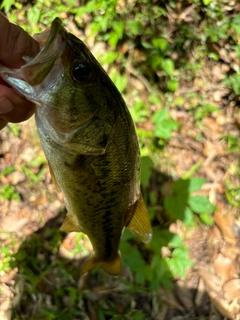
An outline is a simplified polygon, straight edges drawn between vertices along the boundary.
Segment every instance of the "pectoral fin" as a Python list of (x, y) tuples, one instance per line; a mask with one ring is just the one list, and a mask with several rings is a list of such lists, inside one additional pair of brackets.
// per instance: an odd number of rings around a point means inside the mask
[(135, 235), (139, 237), (142, 242), (147, 243), (151, 240), (152, 234), (152, 230), (151, 225), (148, 214), (147, 209), (144, 203), (142, 196), (141, 196), (137, 202), (133, 205), (128, 214), (127, 220), (125, 226)]
[(83, 230), (78, 226), (69, 213), (66, 216), (66, 217), (60, 229), (61, 231), (69, 233), (70, 232), (83, 232)]
[(118, 253), (117, 257), (114, 259), (107, 261), (98, 259), (93, 255), (87, 258), (86, 262), (83, 265), (80, 271), (81, 273), (82, 274), (83, 274), (96, 267), (100, 267), (101, 268), (107, 273), (110, 275), (115, 276), (119, 274), (121, 270), (121, 260), (120, 253)]
[(58, 183), (56, 179), (53, 171), (50, 164), (48, 162), (50, 174), (55, 186), (57, 191), (60, 192), (61, 192), (61, 190)]

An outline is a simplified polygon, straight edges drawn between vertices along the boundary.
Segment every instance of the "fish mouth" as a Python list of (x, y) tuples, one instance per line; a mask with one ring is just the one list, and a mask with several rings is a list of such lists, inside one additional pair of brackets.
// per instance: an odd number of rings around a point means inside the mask
[[(27, 63), (18, 69), (11, 69), (4, 66), (0, 65), (0, 76), (8, 83), (29, 100), (38, 103), (37, 98), (37, 91), (44, 89), (42, 88), (48, 86), (62, 71), (60, 67), (57, 71), (51, 72), (51, 80), (48, 76), (51, 70), (52, 70), (57, 59), (65, 49), (68, 36), (68, 33), (62, 25), (60, 18), (55, 18), (50, 28), (39, 34), (33, 36), (38, 42), (40, 47), (40, 51), (35, 58), (27, 57), (23, 57), (23, 60)], [(39, 84), (41, 88), (37, 89)]]

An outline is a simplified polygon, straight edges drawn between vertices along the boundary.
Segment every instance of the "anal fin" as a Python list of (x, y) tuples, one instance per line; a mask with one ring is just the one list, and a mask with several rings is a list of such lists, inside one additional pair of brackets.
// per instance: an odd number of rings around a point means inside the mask
[(57, 191), (60, 192), (61, 192), (60, 186), (59, 185), (56, 179), (53, 171), (51, 167), (50, 163), (48, 163), (49, 167), (50, 174), (52, 179)]
[(60, 229), (60, 231), (67, 232), (67, 233), (72, 232), (84, 232), (76, 223), (73, 219), (69, 213), (66, 216), (66, 217)]
[(139, 237), (142, 242), (146, 243), (150, 242), (150, 241), (152, 237), (152, 230), (151, 225), (148, 214), (147, 209), (144, 203), (142, 196), (140, 196), (139, 200), (135, 203), (129, 211), (127, 218), (126, 225), (125, 223), (126, 228), (138, 237)]

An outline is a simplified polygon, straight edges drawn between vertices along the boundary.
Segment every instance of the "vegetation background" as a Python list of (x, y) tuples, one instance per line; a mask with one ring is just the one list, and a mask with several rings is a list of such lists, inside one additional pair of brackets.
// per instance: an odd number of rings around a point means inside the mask
[(153, 238), (150, 244), (144, 245), (129, 233), (124, 231), (120, 248), (122, 253), (123, 269), (120, 277), (109, 277), (98, 269), (81, 278), (78, 271), (83, 256), (91, 249), (87, 237), (81, 234), (72, 233), (66, 236), (59, 231), (65, 212), (62, 195), (56, 193), (52, 184), (33, 120), (19, 125), (10, 125), (0, 133), (0, 319), (7, 319), (91, 319), (135, 319), (177, 320), (184, 319), (240, 319), (240, 252), (239, 248), (240, 226), (239, 213), (240, 201), (239, 190), (240, 164), (239, 160), (240, 142), (240, 40), (240, 3), (236, 0), (196, 0), (174, 1), (148, 0), (86, 0), (24, 1), (2, 0), (0, 4), (1, 9), (11, 21), (19, 25), (32, 35), (48, 28), (55, 17), (60, 17), (67, 29), (85, 42), (106, 70), (124, 97), (135, 122), (142, 154), (142, 190), (153, 225)]

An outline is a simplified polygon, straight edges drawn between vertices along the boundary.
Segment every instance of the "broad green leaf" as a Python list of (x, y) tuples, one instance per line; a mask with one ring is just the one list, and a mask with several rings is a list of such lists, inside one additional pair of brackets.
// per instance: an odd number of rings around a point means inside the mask
[(173, 251), (172, 256), (175, 258), (184, 259), (186, 258), (189, 252), (189, 250), (185, 247), (180, 247), (182, 248), (177, 248)]
[(145, 188), (146, 188), (149, 182), (154, 164), (151, 158), (147, 156), (143, 157), (142, 156), (141, 163), (141, 183), (144, 189)]
[[(125, 75), (121, 75), (118, 71), (113, 71), (110, 75), (111, 78), (115, 85), (121, 93), (124, 90), (127, 84), (127, 79)], [(115, 53), (113, 52), (112, 52), (113, 54)]]
[(108, 42), (112, 48), (115, 48), (117, 44), (119, 39), (118, 35), (114, 32), (112, 32), (109, 36)]
[(117, 20), (119, 21), (114, 21), (112, 25), (113, 28), (118, 37), (118, 39), (121, 39), (123, 35), (124, 29), (124, 22), (121, 20)]
[(150, 56), (149, 61), (150, 59), (151, 68), (152, 66), (153, 70), (157, 70), (156, 69), (161, 67), (162, 66), (162, 62), (163, 58), (158, 54), (152, 54), (154, 55)]
[(162, 61), (162, 69), (170, 76), (172, 76), (174, 72), (174, 64), (173, 60), (169, 59), (166, 59)]
[(159, 125), (155, 128), (154, 132), (155, 136), (159, 138), (166, 139), (172, 138), (171, 137), (171, 131), (168, 130), (170, 129), (166, 129), (163, 125)]
[(179, 124), (178, 122), (171, 119), (169, 119), (161, 121), (161, 119), (159, 116), (158, 122), (155, 127), (154, 132), (157, 138), (162, 138), (166, 139), (171, 138), (171, 136), (173, 129), (175, 129)]
[(188, 266), (192, 266), (193, 264), (193, 263), (188, 257), (188, 250), (185, 248), (178, 248), (173, 251), (172, 258), (166, 258), (166, 262), (167, 262), (171, 270), (175, 276), (179, 276), (184, 277), (186, 268)]
[(167, 81), (167, 86), (168, 90), (172, 91), (173, 92), (177, 90), (175, 89), (177, 89), (179, 85), (179, 81), (174, 79), (169, 79), (171, 80)]
[(122, 242), (123, 241), (127, 241), (127, 240), (135, 238), (135, 236), (126, 228), (125, 228), (121, 237)]
[(184, 213), (184, 217), (183, 221), (186, 225), (191, 227), (195, 226), (194, 217), (194, 215), (191, 209), (187, 206), (185, 209)]
[(161, 102), (158, 95), (154, 93), (151, 93), (149, 96), (149, 102), (157, 106), (160, 105)]
[(208, 6), (212, 1), (213, 0), (202, 0), (204, 4), (204, 5)]
[(40, 10), (36, 7), (32, 6), (34, 7), (29, 8), (29, 10), (27, 12), (27, 17), (29, 22), (32, 27), (36, 25), (38, 23), (40, 15)]
[(173, 184), (173, 189), (174, 193), (179, 194), (183, 194), (187, 195), (184, 197), (188, 196), (189, 190), (190, 181), (188, 180), (178, 179), (180, 180), (175, 181)]
[(210, 226), (213, 226), (214, 225), (214, 221), (213, 216), (209, 215), (211, 214), (205, 213), (201, 213), (200, 215), (199, 213), (199, 217), (202, 222)]
[(193, 211), (193, 212), (198, 213), (209, 213), (213, 211), (214, 211), (214, 206), (209, 200), (209, 199), (204, 196), (198, 195), (197, 195), (189, 198), (188, 203), (190, 207)]
[(164, 198), (164, 207), (168, 214), (174, 218), (183, 221), (185, 217), (184, 214), (185, 214), (185, 210), (187, 206), (188, 196), (188, 194), (178, 194), (174, 195), (171, 195)]
[(0, 4), (0, 9), (1, 9), (3, 8), (6, 14), (7, 13), (8, 13), (12, 5), (15, 1), (13, 0), (3, 0), (2, 4)]
[(171, 241), (168, 243), (172, 246), (170, 247), (176, 248), (183, 247), (184, 245), (181, 238), (176, 234), (173, 234)]
[(171, 131), (176, 128), (178, 127), (179, 123), (176, 121), (172, 119), (167, 119), (163, 124), (165, 128)]
[(160, 250), (163, 246), (167, 247), (175, 235), (176, 234), (174, 234), (167, 230), (160, 230), (160, 228), (158, 227), (153, 227), (153, 234), (152, 239), (149, 245), (151, 249), (155, 252), (159, 252), (160, 254)]
[(165, 50), (168, 44), (168, 41), (166, 39), (162, 38), (154, 38), (153, 40), (152, 38), (152, 43), (156, 49), (157, 48), (158, 48), (163, 51)]
[(168, 111), (167, 108), (163, 108), (163, 109), (158, 111), (153, 114), (152, 118), (152, 122), (156, 124), (160, 124), (159, 125), (167, 118)]
[(203, 186), (206, 181), (204, 178), (196, 177), (194, 177), (188, 180), (189, 182), (189, 187), (188, 189), (189, 193), (190, 193), (200, 190), (202, 186)]

